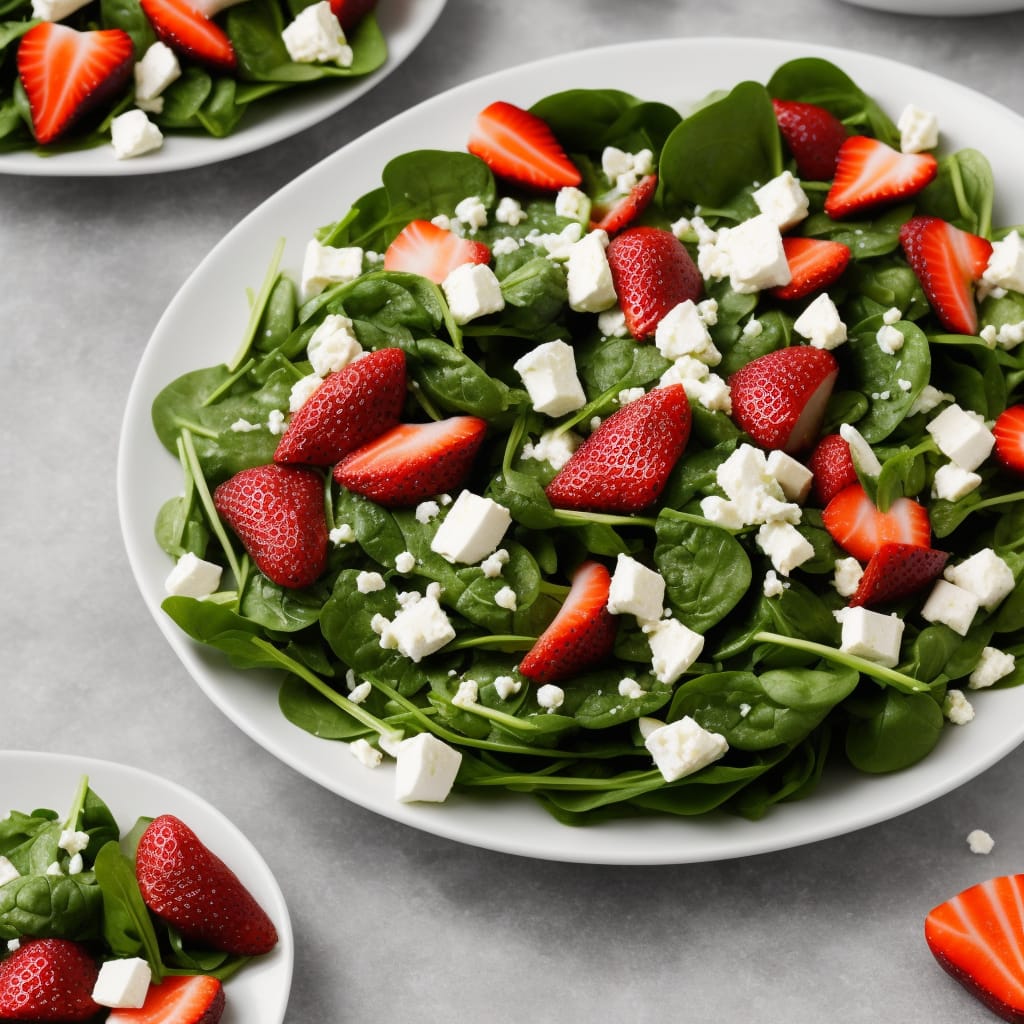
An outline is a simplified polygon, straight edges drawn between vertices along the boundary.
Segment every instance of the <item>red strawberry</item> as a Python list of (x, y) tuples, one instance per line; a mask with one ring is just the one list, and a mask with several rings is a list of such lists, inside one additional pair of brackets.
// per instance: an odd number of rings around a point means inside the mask
[(236, 55), (232, 44), (226, 33), (204, 13), (185, 0), (140, 0), (142, 8), (159, 39), (181, 55), (214, 70), (231, 71), (236, 67)]
[(799, 176), (805, 179), (816, 181), (829, 181), (833, 176), (839, 149), (847, 137), (846, 127), (829, 111), (822, 107), (805, 102), (774, 99), (773, 104), (780, 132), (797, 165)]
[(492, 253), (484, 243), (463, 238), (426, 220), (414, 220), (407, 225), (391, 243), (385, 253), (384, 266), (385, 270), (415, 273), (440, 285), (454, 269), (466, 263), (488, 264)]
[(997, 458), (1006, 468), (1019, 473), (1024, 473), (1024, 405), (1015, 405), (1004, 410), (997, 418), (993, 427), (993, 433), (995, 437), (995, 451)]
[(331, 0), (331, 9), (341, 25), (344, 32), (348, 33), (352, 31), (365, 15), (376, 8), (378, 0)]
[(98, 965), (86, 948), (79, 943), (57, 938), (25, 940), (18, 950), (0, 963), (0, 1019), (40, 1022), (47, 1021), (72, 1022), (88, 1020), (101, 1009), (91, 996), (98, 974)]
[(465, 478), (485, 436), (487, 422), (474, 416), (456, 416), (441, 421), (398, 425), (345, 457), (334, 469), (334, 479), (349, 490), (363, 495), (387, 507), (410, 506), (429, 497), (455, 489)]
[(569, 592), (560, 610), (519, 664), (519, 673), (536, 683), (541, 684), (563, 680), (598, 665), (610, 655), (615, 641), (616, 619), (607, 609), (611, 575), (606, 567), (594, 561), (586, 561), (574, 573)]
[(823, 512), (823, 524), (836, 543), (859, 561), (866, 563), (884, 543), (895, 543), (930, 548), (931, 530), (927, 509), (912, 499), (903, 496), (894, 501), (887, 512), (880, 512), (859, 483), (850, 485), (833, 497)]
[(864, 136), (853, 136), (846, 139), (839, 150), (833, 183), (825, 199), (825, 212), (835, 219), (910, 197), (918, 193), (933, 180), (937, 172), (937, 160), (931, 153), (901, 153), (879, 140)]
[(495, 175), (527, 187), (551, 191), (567, 186), (578, 186), (582, 179), (579, 171), (568, 157), (547, 123), (533, 113), (503, 101), (495, 101), (477, 114), (467, 146), (469, 151), (484, 161)]
[(816, 291), (825, 289), (840, 277), (850, 262), (852, 252), (846, 245), (834, 241), (797, 236), (784, 237), (782, 243), (791, 274), (790, 283), (772, 289), (772, 294), (779, 299), (790, 300), (802, 298)]
[(1024, 932), (1024, 874), (998, 877), (973, 886), (934, 908), (926, 917), (924, 931), (927, 945), (941, 967), (997, 1015), (1007, 1021), (1024, 1021), (1024, 952), (1021, 945)]
[(948, 559), (948, 553), (916, 545), (891, 542), (882, 543), (871, 556), (864, 570), (856, 590), (849, 601), (850, 606), (877, 605), (907, 597), (919, 591), (931, 583), (942, 571)]
[(300, 588), (312, 584), (322, 573), (326, 565), (328, 535), (324, 510), (324, 486), (321, 476), (313, 469), (269, 464), (243, 470), (217, 487), (213, 496), (217, 512), (234, 531), (257, 566), (269, 579), (283, 587)]
[(23, 35), (18, 45), (16, 61), (19, 75), (29, 102), (34, 135), (39, 143), (46, 144), (59, 139), (76, 126), (84, 117), (100, 108), (120, 92), (131, 78), (134, 59), (133, 43), (127, 33), (119, 29), (78, 31), (66, 25), (45, 21), (36, 25)]
[(673, 468), (687, 446), (691, 425), (691, 410), (682, 384), (657, 388), (620, 409), (607, 418), (574, 453), (544, 490), (555, 508), (629, 514), (640, 511), (651, 505), (661, 493)]
[(169, 975), (159, 984), (150, 985), (142, 1008), (113, 1010), (106, 1019), (107, 1024), (218, 1024), (225, 1008), (225, 995), (222, 982), (215, 977), (202, 975)]
[(977, 316), (972, 286), (983, 274), (992, 252), (992, 244), (986, 239), (962, 230), (939, 218), (928, 216), (915, 216), (905, 223), (900, 229), (900, 241), (905, 254), (937, 316), (949, 331), (964, 334), (977, 334)]
[(687, 299), (696, 301), (702, 292), (702, 278), (686, 248), (670, 231), (651, 227), (635, 227), (624, 231), (611, 241), (606, 251), (615, 290), (626, 319), (626, 325), (635, 339), (643, 340), (652, 336), (660, 320), (674, 307)]
[(154, 819), (143, 832), (136, 850), (136, 876), (143, 899), (151, 911), (170, 923), (187, 939), (229, 953), (248, 956), (267, 953), (277, 944), (278, 936), (274, 924), (249, 891), (229, 867), (203, 843), (192, 829), (177, 817), (165, 814)]
[(612, 235), (619, 232), (643, 213), (655, 195), (658, 181), (655, 173), (643, 176), (630, 191), (603, 211), (600, 219), (591, 222), (590, 229), (601, 229)]
[(397, 425), (406, 395), (406, 365), (404, 352), (398, 348), (384, 348), (368, 354), (329, 375), (293, 416), (275, 452), (274, 461), (280, 463), (301, 463), (323, 466), (332, 465), (345, 455)]
[(838, 363), (830, 352), (810, 346), (800, 345), (772, 351), (754, 359), (733, 374), (729, 380), (734, 419), (758, 445), (770, 449), (780, 449), (790, 454), (806, 449), (816, 439), (838, 372)]
[(858, 480), (848, 442), (838, 434), (829, 434), (822, 438), (814, 450), (808, 462), (808, 467), (813, 473), (813, 491), (815, 500), (823, 508), (837, 493)]

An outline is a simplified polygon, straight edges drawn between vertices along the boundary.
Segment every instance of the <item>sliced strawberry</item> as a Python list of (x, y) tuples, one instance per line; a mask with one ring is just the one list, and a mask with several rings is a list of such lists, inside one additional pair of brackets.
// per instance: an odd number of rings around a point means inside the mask
[(78, 125), (85, 117), (101, 108), (124, 88), (131, 78), (134, 59), (133, 45), (130, 36), (121, 29), (78, 31), (66, 25), (45, 21), (28, 30), (19, 41), (16, 60), (18, 73), (28, 99), (34, 134), (39, 143), (45, 144), (58, 140)]
[(19, 948), (0, 963), (0, 1019), (42, 1022), (76, 1022), (90, 1019), (101, 1009), (91, 996), (99, 971), (98, 963), (81, 943), (58, 938), (42, 938), (23, 941)]
[(814, 292), (822, 290), (834, 283), (844, 272), (851, 259), (851, 251), (846, 245), (834, 241), (797, 236), (784, 237), (782, 243), (791, 276), (789, 284), (771, 289), (771, 293), (779, 299), (790, 300), (802, 298)]
[(870, 557), (856, 589), (849, 602), (850, 606), (872, 606), (898, 600), (918, 592), (935, 580), (942, 571), (948, 559), (948, 553), (928, 547), (901, 543), (885, 542)]
[(350, 452), (397, 425), (406, 397), (406, 364), (404, 352), (398, 348), (384, 348), (363, 356), (334, 373), (329, 374), (317, 389), (294, 414), (275, 452), (274, 461), (278, 463), (300, 463), (322, 466), (332, 465)]
[(486, 264), (490, 262), (491, 254), (489, 248), (483, 243), (461, 237), (426, 220), (414, 220), (407, 225), (392, 242), (385, 253), (384, 268), (391, 271), (398, 271), (417, 274), (440, 285), (454, 269), (466, 263)]
[(799, 177), (814, 181), (828, 181), (833, 177), (839, 149), (847, 137), (847, 129), (838, 118), (825, 108), (806, 102), (774, 99), (773, 105), (777, 122), (783, 138), (797, 165)]
[(1020, 473), (1024, 473), (1024, 405), (1015, 405), (1004, 410), (997, 418), (992, 429), (995, 439), (995, 449), (996, 457), (1005, 468)]
[(688, 251), (670, 231), (651, 227), (634, 227), (624, 231), (611, 241), (606, 251), (615, 290), (626, 319), (626, 325), (634, 338), (642, 340), (653, 336), (658, 323), (671, 309), (687, 299), (696, 301), (702, 292), (702, 278)]
[(900, 229), (900, 241), (905, 254), (937, 316), (949, 331), (964, 334), (977, 334), (977, 315), (972, 284), (982, 276), (992, 252), (992, 245), (988, 240), (963, 230), (937, 217), (915, 216), (905, 223)]
[(933, 909), (926, 917), (924, 931), (926, 943), (941, 967), (998, 1016), (1007, 1021), (1024, 1021), (1024, 881), (1024, 874), (997, 877), (971, 887)]
[(216, 488), (213, 497), (217, 512), (234, 531), (257, 566), (269, 579), (283, 587), (300, 588), (312, 584), (322, 573), (326, 565), (328, 535), (324, 510), (324, 485), (320, 474), (309, 468), (270, 464), (242, 470)]
[(377, 0), (330, 0), (331, 10), (339, 22), (344, 32), (348, 33), (352, 31), (365, 15), (377, 8)]
[(828, 532), (840, 547), (863, 563), (867, 563), (883, 544), (894, 543), (931, 548), (931, 530), (927, 509), (912, 499), (903, 496), (894, 501), (886, 513), (879, 511), (860, 484), (856, 483), (845, 488), (832, 498), (823, 512), (823, 522)]
[(547, 497), (555, 508), (627, 514), (640, 511), (651, 505), (661, 493), (673, 468), (687, 446), (691, 425), (691, 410), (682, 384), (657, 388), (616, 411), (601, 424), (573, 454), (547, 486)]
[(209, 17), (185, 0), (140, 0), (142, 8), (159, 39), (181, 55), (214, 70), (229, 71), (234, 69), (237, 63), (234, 48), (226, 33)]
[(803, 344), (772, 351), (754, 359), (733, 374), (729, 380), (734, 421), (759, 445), (768, 449), (780, 449), (791, 454), (807, 449), (816, 439), (838, 372), (838, 364), (834, 356), (826, 350)]
[(226, 999), (222, 982), (215, 977), (202, 975), (168, 975), (161, 983), (151, 985), (142, 1008), (112, 1010), (106, 1019), (107, 1024), (217, 1024), (223, 1013)]
[(487, 426), (484, 420), (471, 416), (456, 416), (441, 421), (398, 425), (345, 457), (334, 469), (334, 479), (349, 490), (367, 497), (387, 507), (397, 507), (413, 505), (429, 497), (455, 489), (463, 482), (483, 441)]
[(630, 191), (603, 210), (594, 211), (601, 213), (600, 219), (591, 222), (590, 229), (601, 229), (612, 235), (622, 230), (643, 213), (656, 193), (658, 180), (654, 173), (642, 177)]
[(582, 179), (579, 171), (568, 157), (547, 123), (533, 113), (505, 101), (495, 101), (482, 110), (475, 120), (467, 146), (469, 151), (484, 161), (496, 176), (530, 188), (553, 191), (562, 187), (579, 185)]
[(848, 442), (838, 434), (828, 434), (819, 441), (808, 461), (808, 467), (813, 473), (812, 490), (816, 501), (822, 508), (840, 491), (858, 480)]
[(935, 178), (938, 166), (936, 159), (931, 153), (903, 153), (874, 138), (863, 136), (851, 136), (844, 141), (839, 151), (833, 183), (825, 199), (825, 212), (835, 219), (910, 197), (919, 192)]
[(539, 684), (561, 681), (602, 663), (612, 652), (616, 630), (616, 619), (607, 609), (610, 586), (610, 573), (606, 567), (594, 561), (586, 561), (574, 573), (568, 595), (558, 613), (519, 664), (519, 670), (522, 675)]

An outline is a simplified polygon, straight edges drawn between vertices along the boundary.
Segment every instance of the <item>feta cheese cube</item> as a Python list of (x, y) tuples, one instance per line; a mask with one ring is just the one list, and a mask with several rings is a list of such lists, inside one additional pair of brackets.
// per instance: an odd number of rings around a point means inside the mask
[(774, 450), (767, 456), (766, 471), (777, 480), (786, 499), (791, 502), (802, 503), (808, 496), (813, 480), (813, 473), (804, 465), (781, 450)]
[(0, 887), (11, 881), (21, 876), (19, 871), (14, 865), (6, 856), (0, 855)]
[(628, 335), (625, 320), (625, 314), (619, 306), (614, 307), (601, 312), (598, 317), (598, 328), (603, 337), (624, 337)]
[(509, 555), (507, 549), (501, 548), (489, 555), (481, 561), (480, 568), (486, 578), (496, 578), (502, 575), (504, 565), (508, 563), (509, 559)]
[(616, 304), (617, 298), (605, 250), (607, 243), (607, 234), (602, 231), (592, 231), (571, 246), (567, 263), (567, 285), (569, 306), (574, 310), (581, 312), (599, 313), (608, 309)]
[(487, 264), (465, 263), (455, 269), (446, 277), (441, 286), (455, 322), (461, 325), (479, 317), (495, 313), (504, 309), (505, 301), (497, 277)]
[(528, 216), (517, 199), (510, 197), (502, 197), (495, 210), (495, 220), (499, 223), (506, 224), (510, 226), (516, 226)]
[(576, 371), (574, 351), (565, 341), (556, 340), (540, 344), (516, 361), (513, 366), (520, 376), (536, 411), (554, 417), (579, 409), (586, 403), (586, 397)]
[(515, 611), (517, 607), (517, 596), (514, 590), (509, 586), (504, 586), (498, 590), (494, 597), (494, 601), (497, 606), (510, 611)]
[(506, 700), (518, 693), (521, 688), (521, 682), (508, 675), (498, 675), (494, 680), (493, 684), (496, 692), (500, 699)]
[(138, 957), (132, 957), (105, 961), (101, 966), (92, 991), (92, 998), (98, 1005), (114, 1008), (141, 1008), (144, 1004), (151, 980), (151, 970), (146, 960)]
[(765, 575), (762, 586), (762, 591), (765, 597), (771, 598), (781, 596), (790, 585), (779, 578), (775, 570), (768, 570)]
[(464, 679), (460, 681), (456, 694), (452, 697), (452, 702), (455, 706), (464, 708), (478, 703), (479, 695), (479, 685), (475, 680), (469, 679)]
[(364, 350), (353, 332), (353, 323), (351, 319), (339, 314), (328, 314), (320, 325), (314, 331), (307, 344), (307, 356), (316, 374), (321, 377), (338, 371), (362, 355)]
[(582, 441), (581, 437), (570, 430), (559, 433), (548, 431), (541, 434), (536, 442), (529, 442), (522, 447), (521, 458), (548, 462), (555, 470), (560, 469), (566, 464)]
[(921, 610), (921, 615), (929, 622), (945, 624), (962, 636), (967, 634), (979, 606), (978, 598), (971, 592), (947, 580), (937, 580)]
[(628, 555), (620, 553), (617, 557), (616, 567), (611, 579), (607, 607), (610, 614), (631, 614), (640, 620), (658, 620), (661, 616), (664, 604), (665, 582), (661, 574)]
[(386, 585), (382, 575), (378, 572), (364, 571), (358, 574), (356, 578), (357, 591), (363, 595), (379, 591), (384, 589)]
[(988, 457), (995, 442), (994, 436), (978, 414), (962, 409), (956, 402), (945, 408), (926, 425), (926, 429), (942, 452), (955, 463), (967, 470), (974, 470)]
[(506, 508), (491, 499), (477, 495), (469, 491), (463, 491), (452, 505), (431, 542), (431, 550), (441, 555), (449, 561), (470, 564), (478, 563), (495, 550), (511, 523), (511, 516)]
[(638, 700), (647, 693), (634, 678), (626, 677), (619, 681), (617, 689), (620, 696), (629, 699)]
[(968, 846), (972, 853), (983, 855), (988, 855), (994, 847), (994, 841), (991, 835), (985, 831), (980, 829), (976, 829), (969, 832), (966, 838)]
[(136, 104), (142, 106), (159, 98), (165, 89), (181, 75), (181, 68), (175, 52), (163, 42), (157, 41), (150, 45), (143, 56), (134, 66), (133, 72), (135, 85), (134, 96)]
[(411, 572), (415, 568), (416, 562), (415, 556), (410, 551), (403, 551), (398, 554), (395, 559), (395, 570), (403, 574)]
[(975, 718), (975, 710), (962, 691), (958, 689), (949, 689), (946, 694), (943, 706), (943, 713), (950, 722), (956, 725), (966, 725)]
[(314, 372), (301, 378), (292, 385), (289, 397), (289, 411), (293, 413), (298, 411), (320, 386), (322, 382), (322, 378)]
[(168, 595), (198, 598), (206, 597), (216, 592), (220, 585), (222, 570), (221, 566), (200, 558), (191, 552), (186, 552), (178, 560), (165, 581), (165, 590)]
[(782, 521), (773, 521), (761, 525), (756, 536), (757, 544), (771, 560), (776, 571), (787, 577), (793, 569), (814, 557), (814, 546), (790, 523)]
[(1019, 292), (1024, 292), (1024, 240), (1016, 229), (1001, 239), (993, 242), (992, 251), (981, 280), (990, 287), (999, 287)]
[(350, 524), (342, 523), (331, 529), (329, 533), (329, 539), (332, 544), (339, 547), (352, 542), (357, 538), (354, 530)]
[(841, 596), (848, 597), (854, 595), (864, 571), (862, 567), (855, 557), (847, 557), (834, 561), (834, 576), (832, 584)]
[(959, 500), (977, 488), (982, 482), (982, 477), (951, 462), (943, 465), (938, 468), (933, 479), (932, 495), (937, 498), (952, 502)]
[(711, 495), (700, 500), (701, 514), (712, 523), (722, 528), (733, 531), (737, 531), (743, 528), (746, 524), (736, 503), (716, 495)]
[(900, 148), (903, 153), (917, 153), (936, 148), (938, 144), (938, 121), (935, 115), (909, 103), (902, 111), (897, 121), (897, 127), (901, 134)]
[(379, 628), (379, 642), (382, 649), (395, 650), (416, 663), (438, 650), (455, 638), (456, 634), (446, 614), (434, 596), (427, 594), (416, 600), (408, 600), (400, 609), (392, 621), (374, 619), (370, 625)]
[(794, 226), (807, 216), (809, 209), (809, 199), (796, 178), (787, 170), (754, 191), (752, 197), (762, 214), (766, 216), (783, 232)]
[(680, 719), (654, 729), (645, 737), (645, 745), (666, 781), (672, 782), (696, 772), (724, 756), (728, 749), (728, 744), (723, 736), (705, 729), (688, 715)]
[(794, 331), (809, 342), (814, 347), (827, 350), (836, 348), (847, 340), (847, 327), (841, 319), (837, 308), (829, 295), (823, 292), (808, 305), (793, 324)]
[(990, 646), (986, 646), (982, 651), (979, 661), (970, 675), (968, 684), (970, 689), (980, 689), (992, 686), (997, 681), (1014, 671), (1016, 665), (1015, 656)]
[(72, 855), (78, 854), (87, 849), (91, 838), (87, 832), (73, 829), (62, 829), (58, 842), (58, 847), (63, 850)]
[(977, 599), (979, 604), (987, 610), (991, 610), (1013, 591), (1015, 584), (1014, 575), (1008, 564), (990, 548), (983, 548), (962, 562), (945, 568), (943, 575), (946, 579), (974, 595)]
[(723, 243), (728, 258), (730, 283), (733, 290), (740, 293), (750, 293), (790, 283), (791, 275), (778, 226), (766, 214), (759, 214), (730, 229)]
[(716, 469), (716, 481), (736, 507), (745, 524), (750, 525), (777, 521), (800, 522), (801, 512), (799, 505), (785, 501), (785, 496), (779, 483), (767, 470), (767, 458), (763, 451), (748, 444), (742, 444)]
[(730, 415), (732, 410), (731, 389), (727, 382), (717, 374), (710, 373), (700, 378), (684, 377), (679, 381), (682, 385), (690, 403), (696, 403), (711, 411), (720, 411)]
[(840, 651), (864, 658), (892, 668), (899, 662), (900, 646), (904, 629), (904, 621), (895, 614), (888, 615), (873, 611), (861, 606), (844, 608), (835, 613), (842, 627)]
[(443, 802), (450, 793), (462, 761), (461, 753), (429, 733), (421, 733), (415, 736), (402, 740), (397, 749), (395, 780), (395, 798), (402, 802)]
[(701, 316), (698, 306), (691, 300), (687, 299), (673, 307), (658, 323), (655, 332), (655, 344), (658, 350), (666, 359), (677, 360), (685, 356), (691, 356), (710, 366), (720, 363), (722, 357), (712, 340), (705, 321)]
[(558, 216), (579, 221), (585, 224), (589, 224), (591, 205), (591, 201), (585, 192), (573, 186), (567, 186), (560, 189), (555, 198), (555, 212)]
[(652, 654), (652, 671), (658, 680), (667, 685), (673, 684), (696, 661), (703, 649), (704, 637), (676, 619), (660, 619), (656, 621), (645, 621), (641, 628), (647, 637)]
[(127, 159), (137, 157), (160, 148), (163, 142), (163, 136), (157, 125), (150, 121), (145, 111), (135, 108), (118, 115), (111, 120), (111, 140), (117, 159)]
[(335, 247), (322, 245), (315, 239), (310, 239), (305, 250), (301, 275), (300, 294), (301, 301), (305, 302), (319, 294), (330, 285), (350, 282), (362, 274), (363, 250), (359, 247)]
[(348, 699), (355, 704), (362, 704), (369, 698), (372, 693), (372, 684), (368, 681), (364, 680), (353, 687), (348, 695)]
[(364, 766), (370, 768), (379, 767), (383, 759), (382, 751), (371, 745), (365, 738), (360, 738), (347, 744), (350, 753)]
[(345, 34), (338, 19), (331, 10), (329, 0), (321, 0), (305, 8), (281, 31), (281, 37), (291, 60), (298, 63), (334, 63), (342, 67), (350, 67), (353, 61), (353, 50), (347, 43)]
[(470, 228), (474, 232), (485, 226), (488, 221), (487, 209), (479, 196), (469, 196), (460, 201), (456, 206), (454, 210), (455, 217)]
[(536, 698), (539, 706), (545, 709), (547, 713), (552, 713), (563, 705), (565, 697), (565, 691), (560, 687), (553, 684), (544, 684), (536, 691)]

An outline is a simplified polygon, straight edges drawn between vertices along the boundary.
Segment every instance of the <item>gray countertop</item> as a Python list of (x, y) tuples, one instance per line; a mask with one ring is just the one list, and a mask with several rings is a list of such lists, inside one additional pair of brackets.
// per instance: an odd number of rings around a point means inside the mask
[[(267, 753), (219, 712), (187, 675), (144, 607), (125, 558), (116, 508), (115, 463), (122, 412), (138, 359), (161, 313), (198, 262), (249, 210), (313, 163), (414, 102), (491, 71), (560, 52), (614, 42), (676, 36), (759, 36), (845, 46), (929, 68), (1024, 113), (1024, 78), (1019, 74), (1024, 14), (947, 19), (890, 15), (830, 0), (632, 0), (450, 0), (433, 31), (404, 64), (354, 106), (296, 137), (240, 159), (175, 174), (106, 179), (0, 177), (0, 233), (4, 286), (0, 292), (0, 374), (3, 379), (0, 634), (3, 638), (2, 709), (6, 746), (109, 758), (172, 777), (213, 803), (254, 840), (285, 891), (295, 932), (297, 958), (287, 1021), (697, 1021), (984, 1022), (995, 1018), (938, 969), (922, 939), (923, 920), (930, 907), (975, 882), (1024, 868), (1024, 828), (1017, 774), (1024, 766), (1023, 749), (945, 797), (895, 820), (797, 849), (711, 864), (655, 867), (580, 866), (531, 860), (463, 846), (378, 817), (319, 787)], [(964, 838), (974, 827), (989, 830), (997, 844), (988, 858), (970, 853)]]

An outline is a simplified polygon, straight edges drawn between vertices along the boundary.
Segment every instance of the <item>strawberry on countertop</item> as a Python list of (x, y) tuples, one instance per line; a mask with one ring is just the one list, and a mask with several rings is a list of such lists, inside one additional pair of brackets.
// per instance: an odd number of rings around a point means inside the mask
[(883, 544), (896, 543), (931, 548), (931, 530), (928, 512), (922, 505), (910, 498), (902, 497), (894, 501), (885, 513), (878, 509), (860, 484), (856, 482), (834, 496), (823, 511), (823, 522), (826, 529), (839, 546), (861, 562), (867, 563)]
[(825, 199), (825, 212), (835, 219), (855, 213), (865, 212), (885, 204), (890, 204), (915, 195), (933, 180), (937, 173), (938, 165), (934, 156), (929, 153), (902, 153), (879, 140), (865, 136), (851, 136), (844, 141), (839, 151), (833, 183)]
[(825, 108), (809, 103), (789, 100), (773, 99), (773, 105), (777, 122), (783, 138), (797, 165), (799, 177), (813, 181), (828, 181), (834, 176), (838, 151), (848, 135), (847, 129), (838, 118)]
[(226, 998), (222, 982), (215, 977), (202, 975), (168, 975), (161, 983), (151, 985), (142, 1008), (114, 1009), (107, 1018), (107, 1024), (218, 1024), (225, 1008)]
[(815, 292), (826, 289), (840, 277), (850, 262), (851, 254), (850, 248), (840, 242), (799, 236), (784, 237), (782, 243), (791, 276), (790, 283), (771, 289), (772, 294), (779, 299), (792, 300), (803, 298)]
[(1018, 473), (1024, 473), (1024, 405), (1014, 405), (1003, 411), (997, 418), (992, 429), (995, 440), (995, 453), (998, 460), (1005, 468)]
[(89, 1020), (101, 1009), (91, 996), (100, 968), (83, 944), (59, 938), (42, 938), (23, 941), (20, 948), (0, 963), (0, 1019), (39, 1022), (73, 1022)]
[(808, 467), (813, 475), (812, 489), (814, 498), (822, 508), (840, 491), (858, 480), (848, 442), (838, 434), (829, 434), (822, 438), (817, 444), (808, 461)]
[(225, 32), (212, 19), (212, 14), (229, 4), (213, 0), (190, 2), (186, 0), (139, 0), (142, 8), (159, 39), (184, 57), (202, 64), (215, 71), (233, 71), (237, 62), (233, 45)]
[(949, 557), (947, 552), (913, 544), (887, 542), (880, 545), (868, 561), (857, 587), (849, 602), (850, 606), (873, 606), (902, 599), (920, 591), (934, 581), (942, 571)]
[(383, 269), (417, 274), (440, 285), (454, 269), (466, 263), (488, 264), (492, 255), (484, 243), (461, 237), (427, 220), (414, 220), (407, 225), (390, 244), (385, 253)]

